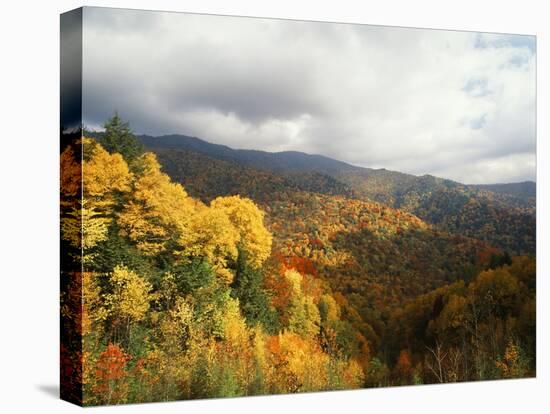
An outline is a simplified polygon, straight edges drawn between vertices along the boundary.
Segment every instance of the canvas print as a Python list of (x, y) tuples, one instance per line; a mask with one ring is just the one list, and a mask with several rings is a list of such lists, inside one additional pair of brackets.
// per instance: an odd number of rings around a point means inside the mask
[(61, 394), (64, 399), (84, 406), (309, 392), (534, 377), (536, 373), (536, 38), (532, 36), (86, 7), (61, 15)]

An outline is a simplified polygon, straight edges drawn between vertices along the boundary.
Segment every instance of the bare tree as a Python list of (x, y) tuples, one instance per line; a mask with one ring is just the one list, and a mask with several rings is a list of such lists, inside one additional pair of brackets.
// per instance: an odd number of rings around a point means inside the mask
[(436, 340), (435, 348), (426, 347), (433, 357), (433, 361), (427, 360), (426, 363), (427, 366), (432, 372), (440, 383), (445, 383), (445, 377), (443, 368), (443, 364), (449, 352), (443, 352), (443, 345)]

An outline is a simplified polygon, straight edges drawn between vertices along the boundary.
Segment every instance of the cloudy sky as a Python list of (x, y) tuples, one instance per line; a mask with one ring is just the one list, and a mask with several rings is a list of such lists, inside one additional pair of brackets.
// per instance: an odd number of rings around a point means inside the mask
[(128, 121), (135, 132), (156, 135), (179, 133), (234, 147), (272, 151), (295, 150), (324, 155), (365, 167), (384, 168), (420, 175), (427, 173), (467, 183), (512, 182), (535, 179), (535, 111), (536, 93), (534, 37), (357, 25), (135, 11), (86, 7), (84, 14), (83, 116), (85, 125), (97, 129), (116, 110)]

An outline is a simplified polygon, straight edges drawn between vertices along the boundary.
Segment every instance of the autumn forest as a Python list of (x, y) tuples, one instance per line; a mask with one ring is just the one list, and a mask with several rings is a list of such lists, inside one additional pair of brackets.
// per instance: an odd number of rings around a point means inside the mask
[(356, 167), (331, 159), (299, 153), (272, 153), (237, 151), (187, 136), (148, 137), (134, 134), (129, 124), (115, 114), (100, 132), (85, 130), (65, 139), (61, 155), (61, 237), (62, 251), (61, 302), (61, 381), (68, 398), (86, 405), (99, 405), (318, 391), (530, 377), (536, 376), (536, 328), (535, 195), (528, 182), (521, 186), (470, 186), (441, 178)]

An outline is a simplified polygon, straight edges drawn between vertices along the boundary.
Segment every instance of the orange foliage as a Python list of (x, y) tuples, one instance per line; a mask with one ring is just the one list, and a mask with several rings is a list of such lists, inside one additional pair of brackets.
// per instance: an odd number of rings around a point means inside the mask
[(487, 247), (483, 249), (477, 254), (476, 261), (476, 265), (479, 267), (484, 267), (488, 265), (490, 263), (491, 257), (499, 252), (499, 250), (493, 247), (489, 246), (487, 246)]
[(80, 185), (82, 177), (82, 168), (81, 163), (77, 159), (72, 148), (71, 147), (67, 147), (60, 156), (60, 188), (62, 196), (69, 197), (73, 197), (77, 196), (80, 190)]
[(303, 275), (308, 275), (317, 276), (318, 274), (316, 267), (313, 261), (307, 258), (294, 256), (284, 256), (280, 253), (275, 255), (276, 256), (280, 264), (285, 268), (280, 271), (284, 274), (286, 270), (294, 269)]
[(406, 350), (401, 350), (396, 365), (396, 371), (399, 376), (409, 381), (412, 376), (413, 372), (413, 366), (411, 360), (411, 356), (410, 351)]
[[(291, 298), (291, 285), (288, 279), (284, 278), (284, 272), (273, 272), (267, 274), (264, 280), (264, 285), (267, 290), (271, 292), (271, 305), (283, 314), (283, 311), (289, 307)], [(285, 323), (288, 321), (282, 321)]]
[(124, 402), (127, 392), (127, 385), (125, 381), (127, 375), (126, 368), (126, 364), (130, 357), (116, 344), (109, 343), (106, 349), (100, 355), (96, 365), (96, 376), (97, 382), (94, 390), (96, 394), (104, 394), (106, 404)]

